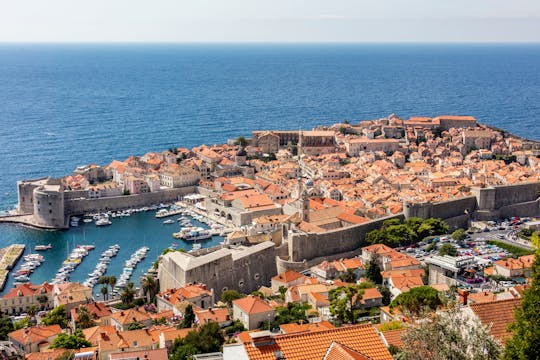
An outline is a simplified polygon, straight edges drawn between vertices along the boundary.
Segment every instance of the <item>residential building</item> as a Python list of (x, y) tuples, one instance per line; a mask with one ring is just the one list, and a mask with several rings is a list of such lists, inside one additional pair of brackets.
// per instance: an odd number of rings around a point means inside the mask
[(266, 302), (260, 299), (259, 297), (250, 295), (244, 298), (235, 300), (233, 302), (233, 318), (241, 321), (246, 329), (251, 330), (259, 328), (263, 322), (272, 322), (275, 317), (275, 310)]
[(24, 354), (26, 354), (39, 351), (51, 345), (56, 337), (62, 332), (61, 326), (54, 324), (56, 325), (44, 326), (35, 326), (27, 328), (23, 328), (9, 333), (8, 336), (9, 341), (12, 342), (14, 347)]
[(45, 282), (40, 285), (35, 285), (30, 283), (22, 284), (18, 284), (0, 299), (0, 311), (7, 315), (14, 315), (27, 312), (31, 306), (35, 306), (37, 309), (44, 310), (51, 309), (53, 306), (53, 285)]

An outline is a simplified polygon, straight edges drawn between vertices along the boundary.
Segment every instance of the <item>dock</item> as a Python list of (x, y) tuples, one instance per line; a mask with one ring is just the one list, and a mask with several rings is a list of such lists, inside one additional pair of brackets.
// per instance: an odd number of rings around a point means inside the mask
[(4, 289), (10, 270), (13, 268), (24, 252), (25, 248), (25, 244), (14, 244), (7, 247), (0, 249), (0, 290)]

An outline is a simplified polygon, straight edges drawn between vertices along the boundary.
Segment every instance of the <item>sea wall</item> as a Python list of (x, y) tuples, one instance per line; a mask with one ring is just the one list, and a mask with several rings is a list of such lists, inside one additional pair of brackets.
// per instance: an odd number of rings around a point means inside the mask
[(99, 211), (119, 210), (136, 207), (142, 207), (155, 204), (170, 202), (178, 200), (185, 195), (196, 192), (194, 185), (189, 187), (177, 188), (164, 190), (157, 192), (101, 198), (95, 199), (73, 199), (65, 200), (65, 213), (71, 215), (79, 215), (92, 212)]
[(345, 228), (333, 230), (323, 233), (290, 233), (288, 238), (289, 256), (289, 261), (296, 262), (301, 262), (305, 260), (310, 260), (319, 257), (323, 257), (350, 251), (353, 251), (366, 245), (365, 238), (366, 234), (371, 231), (380, 228), (385, 220), (396, 218), (403, 219), (403, 214), (390, 216), (365, 223)]

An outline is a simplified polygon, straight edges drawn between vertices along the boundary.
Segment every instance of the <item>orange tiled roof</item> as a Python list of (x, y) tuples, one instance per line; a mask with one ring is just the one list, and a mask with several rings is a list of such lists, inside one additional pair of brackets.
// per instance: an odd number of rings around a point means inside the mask
[(143, 350), (124, 352), (110, 354), (109, 357), (110, 360), (136, 359), (159, 360), (168, 360), (167, 348), (161, 348), (159, 349)]
[(336, 342), (332, 342), (325, 355), (323, 360), (372, 360), (372, 358), (359, 352), (349, 348)]
[(243, 298), (239, 299), (233, 301), (233, 304), (240, 308), (247, 314), (252, 314), (265, 312), (273, 310), (267, 303), (256, 296), (248, 296)]
[(401, 335), (405, 332), (406, 328), (400, 328), (402, 329), (398, 329), (386, 331), (382, 332), (382, 334), (386, 340), (387, 344), (389, 345), (393, 345), (400, 348), (403, 347), (403, 342), (401, 339)]
[(293, 270), (289, 270), (285, 272), (284, 272), (273, 277), (272, 280), (287, 283), (296, 280), (305, 276)]
[(222, 323), (227, 321), (230, 319), (229, 312), (227, 308), (211, 308), (203, 310), (203, 309), (198, 310), (194, 310), (194, 313), (199, 324), (204, 324), (210, 322), (215, 322)]
[(23, 296), (28, 296), (44, 294), (51, 293), (54, 287), (54, 285), (45, 282), (40, 285), (36, 285), (29, 283), (24, 284), (20, 284), (10, 290), (7, 294), (2, 297), (4, 299), (15, 298)]
[(62, 330), (59, 325), (55, 324), (56, 325), (42, 326), (35, 326), (25, 329), (21, 329), (8, 333), (9, 338), (13, 339), (19, 343), (26, 345), (28, 342), (33, 343), (39, 343), (45, 341), (50, 337), (60, 334)]
[(514, 322), (514, 312), (517, 307), (521, 306), (521, 299), (510, 299), (508, 300), (502, 300), (470, 305), (471, 309), (479, 319), (485, 326), (491, 326), (490, 333), (495, 337), (504, 343), (511, 335), (511, 333), (507, 331), (507, 325)]
[(365, 354), (375, 360), (391, 360), (392, 357), (379, 337), (374, 327), (370, 324), (363, 324), (346, 327), (337, 328), (323, 331), (284, 335), (273, 336), (274, 344), (265, 346), (254, 347), (251, 342), (245, 342), (244, 347), (248, 355), (248, 359), (259, 360), (275, 360), (275, 351), (281, 351), (283, 357), (289, 360), (323, 359), (327, 350), (334, 341), (346, 346), (355, 351)]
[(282, 333), (287, 334), (302, 332), (311, 332), (322, 331), (335, 328), (330, 322), (326, 321), (320, 321), (322, 322), (314, 323), (299, 324), (293, 323), (280, 325), (280, 330), (281, 328)]
[(126, 325), (135, 322), (140, 322), (147, 321), (151, 319), (150, 315), (148, 313), (142, 312), (136, 309), (129, 309), (127, 310), (113, 313), (111, 317), (121, 325)]

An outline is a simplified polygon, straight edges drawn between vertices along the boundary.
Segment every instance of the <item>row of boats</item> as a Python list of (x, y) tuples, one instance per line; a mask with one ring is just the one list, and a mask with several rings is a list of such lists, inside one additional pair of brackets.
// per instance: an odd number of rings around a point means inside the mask
[[(153, 211), (166, 208), (170, 206), (169, 204), (160, 204), (151, 206), (123, 210), (94, 213), (87, 214), (87, 215), (81, 219), (84, 223), (88, 223), (95, 222), (96, 226), (106, 226), (112, 224), (111, 218), (125, 217), (129, 217), (134, 213), (150, 211)], [(81, 218), (74, 216), (70, 217), (70, 226), (76, 227), (80, 224)]]
[(15, 285), (19, 284), (28, 283), (30, 280), (29, 276), (32, 272), (44, 262), (44, 257), (39, 254), (28, 254), (23, 257), (24, 261), (19, 268), (14, 274)]
[(71, 251), (67, 259), (63, 262), (62, 266), (58, 271), (52, 281), (52, 284), (68, 282), (70, 275), (81, 262), (84, 257), (88, 256), (89, 252), (96, 247), (93, 245), (79, 245)]
[(113, 295), (118, 295), (123, 288), (127, 285), (135, 269), (139, 262), (140, 262), (145, 258), (150, 248), (145, 246), (138, 249), (135, 253), (131, 255), (130, 259), (125, 261), (123, 270), (113, 290)]
[(117, 244), (107, 247), (109, 248), (103, 252), (102, 252), (101, 256), (94, 270), (90, 273), (88, 277), (83, 284), (84, 285), (93, 288), (99, 280), (99, 278), (105, 274), (107, 270), (108, 266), (112, 260), (112, 258), (116, 256), (120, 249), (120, 246)]

